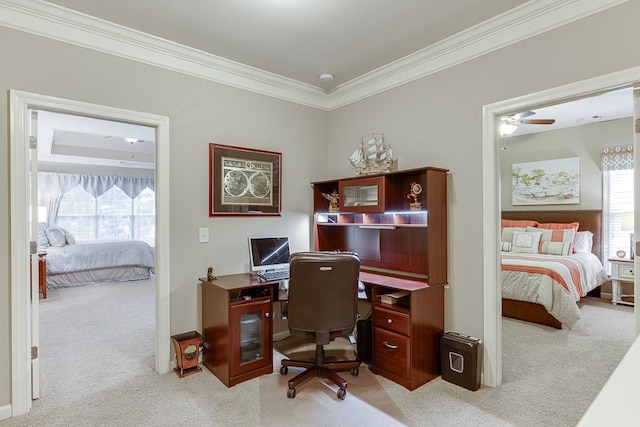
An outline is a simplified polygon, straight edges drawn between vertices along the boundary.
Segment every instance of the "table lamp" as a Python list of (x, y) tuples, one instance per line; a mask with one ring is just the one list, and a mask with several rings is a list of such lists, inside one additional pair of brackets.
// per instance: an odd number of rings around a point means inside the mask
[(629, 253), (630, 259), (634, 259), (634, 212), (632, 211), (630, 212), (624, 212), (621, 230), (626, 230), (631, 231), (630, 236), (630, 249)]

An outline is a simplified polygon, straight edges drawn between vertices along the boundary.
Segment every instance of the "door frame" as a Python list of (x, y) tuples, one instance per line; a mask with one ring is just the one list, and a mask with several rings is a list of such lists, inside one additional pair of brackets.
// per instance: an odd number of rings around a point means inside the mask
[[(640, 81), (640, 67), (636, 67), (570, 84), (490, 104), (483, 106), (482, 164), (483, 186), (483, 292), (484, 314), (484, 346), (483, 383), (489, 386), (496, 387), (502, 384), (502, 322), (500, 267), (500, 214), (501, 210), (500, 191), (500, 180), (499, 137), (498, 129), (500, 116), (515, 111), (527, 110), (542, 105), (563, 102), (577, 98), (637, 85)], [(640, 189), (635, 187), (636, 220), (637, 225), (640, 202)], [(640, 310), (635, 309), (635, 335), (640, 334)], [(634, 150), (637, 154), (639, 149), (634, 142)], [(634, 287), (637, 293), (638, 283)]]
[(27, 116), (30, 110), (42, 110), (86, 116), (154, 127), (156, 131), (155, 153), (156, 211), (156, 324), (155, 371), (161, 374), (169, 372), (171, 367), (170, 352), (170, 238), (167, 232), (159, 233), (158, 230), (169, 230), (169, 188), (170, 153), (169, 148), (169, 118), (162, 116), (14, 90), (10, 90), (10, 133), (9, 138), (11, 179), (10, 183), (11, 221), (10, 231), (11, 303), (11, 335), (12, 417), (27, 413), (32, 406), (31, 385), (31, 363), (30, 288), (23, 285), (29, 281), (29, 245), (28, 200), (24, 194), (30, 194), (28, 175), (29, 171), (29, 133)]

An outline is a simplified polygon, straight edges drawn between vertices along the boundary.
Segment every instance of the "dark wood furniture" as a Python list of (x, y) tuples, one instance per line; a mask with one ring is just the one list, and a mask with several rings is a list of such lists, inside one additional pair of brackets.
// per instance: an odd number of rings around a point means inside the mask
[(247, 273), (216, 277), (213, 281), (202, 277), (202, 308), (203, 364), (228, 387), (261, 375), (273, 372), (272, 327), (272, 315), (273, 289), (278, 283), (262, 282), (255, 276)]
[[(579, 231), (591, 231), (593, 234), (593, 243), (592, 252), (602, 260), (602, 248), (601, 244), (602, 234), (602, 210), (567, 210), (555, 211), (502, 211), (502, 219), (523, 220), (533, 220), (543, 223), (564, 223), (579, 222)], [(549, 314), (546, 309), (542, 305), (531, 302), (502, 298), (502, 312), (503, 316), (531, 322), (553, 327), (557, 329), (561, 329), (562, 325), (559, 321)], [(599, 287), (588, 294), (599, 297), (600, 289)]]
[[(353, 251), (359, 255), (361, 262), (361, 280), (367, 285), (373, 306), (374, 339), (372, 361), (372, 370), (412, 390), (441, 374), (438, 356), (439, 340), (444, 328), (444, 286), (447, 282), (447, 170), (439, 168), (425, 167), (378, 175), (313, 182), (314, 212), (314, 249), (324, 251)], [(382, 303), (382, 295), (405, 290), (409, 295), (397, 304)], [(339, 192), (339, 212), (329, 212), (329, 203), (324, 195)], [(409, 196), (416, 183), (422, 190), (416, 197), (421, 209), (411, 211), (411, 204), (417, 202)]]
[(46, 257), (47, 253), (44, 251), (39, 251), (38, 254), (38, 284), (39, 290), (42, 294), (42, 298), (45, 299), (47, 298), (46, 271)]

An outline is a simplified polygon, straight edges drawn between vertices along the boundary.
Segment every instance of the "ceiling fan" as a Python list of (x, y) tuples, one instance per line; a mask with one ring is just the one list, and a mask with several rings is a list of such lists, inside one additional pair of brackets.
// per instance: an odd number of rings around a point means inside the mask
[(530, 119), (526, 118), (536, 114), (532, 111), (525, 111), (509, 116), (505, 116), (501, 117), (500, 132), (501, 136), (508, 136), (514, 133), (517, 128), (517, 124), (550, 125), (555, 123), (555, 119)]

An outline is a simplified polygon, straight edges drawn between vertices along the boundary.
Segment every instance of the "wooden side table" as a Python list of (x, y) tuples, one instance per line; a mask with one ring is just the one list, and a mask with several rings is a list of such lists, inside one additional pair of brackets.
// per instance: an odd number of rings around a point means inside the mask
[(47, 295), (46, 276), (46, 255), (47, 255), (46, 251), (38, 251), (38, 257), (39, 263), (38, 261), (39, 277), (39, 288), (42, 293), (43, 299), (46, 299)]
[(612, 303), (615, 305), (619, 304), (634, 305), (634, 301), (623, 300), (623, 298), (633, 298), (634, 294), (622, 294), (622, 282), (634, 283), (634, 261), (630, 259), (618, 258), (609, 258), (608, 260), (612, 265), (612, 272), (611, 276), (612, 286)]

